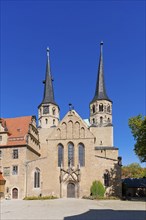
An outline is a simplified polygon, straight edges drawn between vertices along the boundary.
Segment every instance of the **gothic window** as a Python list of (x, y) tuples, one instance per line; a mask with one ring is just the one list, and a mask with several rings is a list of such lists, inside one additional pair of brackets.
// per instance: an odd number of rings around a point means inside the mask
[(107, 112), (110, 113), (110, 105), (108, 105), (107, 108)]
[(17, 175), (18, 173), (18, 166), (16, 165), (15, 164), (12, 168), (12, 175)]
[(70, 142), (68, 145), (68, 166), (72, 165), (73, 167), (74, 165), (74, 145)]
[(92, 112), (95, 113), (95, 105), (93, 105), (92, 108)]
[(34, 188), (39, 188), (40, 186), (40, 169), (36, 168), (35, 172), (34, 173)]
[(103, 117), (100, 117), (100, 125), (104, 124), (103, 123)]
[(92, 122), (94, 125), (95, 123), (95, 119), (93, 117)]
[(53, 125), (55, 125), (55, 119), (53, 119)]
[(61, 167), (61, 163), (63, 166), (64, 160), (64, 148), (60, 143), (58, 146), (58, 167)]
[(81, 167), (85, 166), (85, 149), (84, 145), (80, 143), (78, 147), (78, 151), (79, 163)]
[(99, 104), (99, 111), (102, 112), (103, 112), (103, 104)]
[(18, 149), (14, 149), (13, 152), (13, 159), (18, 159)]
[(110, 178), (109, 173), (107, 172), (105, 173), (104, 174), (104, 186), (108, 187), (109, 186)]

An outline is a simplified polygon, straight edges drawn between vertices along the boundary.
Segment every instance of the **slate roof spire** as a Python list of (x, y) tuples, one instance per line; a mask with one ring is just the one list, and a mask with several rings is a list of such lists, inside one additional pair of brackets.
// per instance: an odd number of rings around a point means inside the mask
[(104, 73), (103, 58), (103, 41), (101, 41), (100, 46), (100, 57), (98, 69), (98, 73), (96, 85), (95, 94), (93, 99), (92, 99), (91, 103), (97, 100), (107, 100), (111, 102), (112, 102), (108, 97), (106, 91), (104, 79)]
[(57, 105), (54, 99), (54, 92), (53, 85), (52, 81), (53, 81), (51, 74), (50, 61), (50, 51), (48, 47), (47, 50), (47, 57), (46, 70), (46, 74), (44, 82), (43, 80), (44, 86), (44, 94), (42, 104), (49, 103), (51, 103)]

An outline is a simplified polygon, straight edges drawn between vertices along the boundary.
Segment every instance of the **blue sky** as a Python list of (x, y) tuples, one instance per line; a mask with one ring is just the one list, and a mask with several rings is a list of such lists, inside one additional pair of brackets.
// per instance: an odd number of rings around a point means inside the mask
[(124, 165), (134, 162), (139, 162), (133, 151), (134, 141), (128, 126), (128, 119), (139, 114), (145, 114), (145, 30), (145, 1), (58, 1), (14, 1), (2, 0), (1, 3), (1, 117), (14, 117), (28, 115), (37, 115), (37, 107), (41, 103), (43, 96), (43, 86), (42, 82), (45, 76), (46, 60), (46, 47), (50, 48), (51, 69), (54, 80), (55, 99), (61, 110), (61, 118), (68, 112), (68, 103), (72, 103), (75, 109), (82, 118), (89, 118), (89, 104), (94, 95), (99, 58), (100, 45), (100, 41), (104, 40), (104, 70), (106, 87), (108, 95), (113, 101), (114, 146), (119, 147), (119, 155), (122, 156)]

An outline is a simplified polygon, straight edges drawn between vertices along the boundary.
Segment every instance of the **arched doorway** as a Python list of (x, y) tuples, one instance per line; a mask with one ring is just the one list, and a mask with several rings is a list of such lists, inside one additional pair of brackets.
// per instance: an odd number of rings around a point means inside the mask
[(75, 198), (75, 184), (73, 183), (68, 183), (67, 188), (67, 198)]
[(17, 188), (13, 188), (12, 193), (12, 198), (14, 199), (18, 199), (18, 189)]

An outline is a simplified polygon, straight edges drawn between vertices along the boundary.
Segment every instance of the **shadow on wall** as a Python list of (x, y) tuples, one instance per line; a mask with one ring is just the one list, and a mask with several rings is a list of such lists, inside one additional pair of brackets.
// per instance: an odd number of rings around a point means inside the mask
[(146, 212), (144, 211), (125, 210), (118, 210), (105, 209), (101, 210), (89, 210), (89, 211), (82, 214), (73, 216), (65, 217), (64, 216), (64, 220), (145, 220), (146, 218)]

